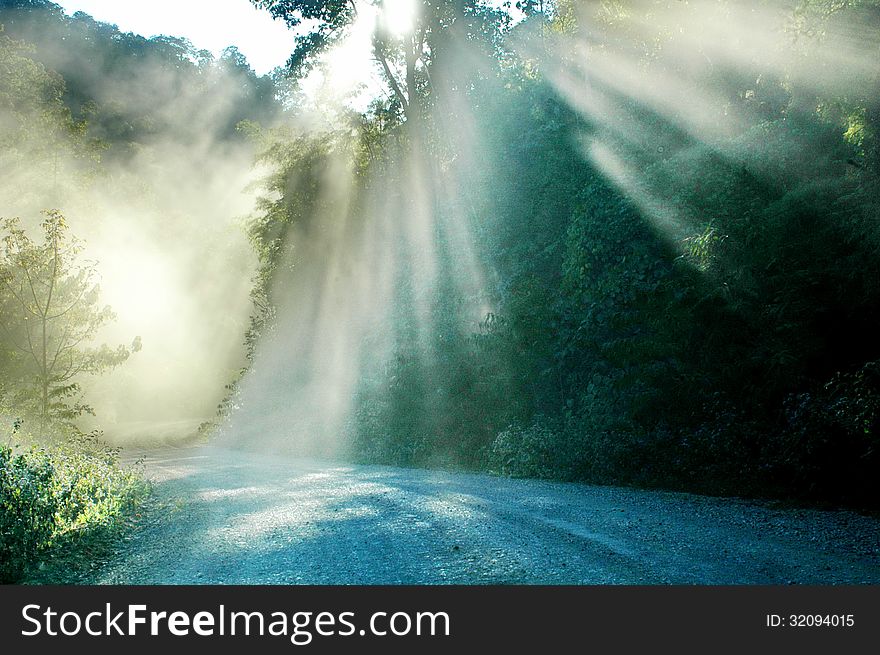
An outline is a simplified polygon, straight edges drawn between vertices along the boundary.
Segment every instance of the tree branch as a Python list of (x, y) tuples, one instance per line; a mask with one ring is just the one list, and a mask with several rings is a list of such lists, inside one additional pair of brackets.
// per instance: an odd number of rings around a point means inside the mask
[(405, 113), (408, 111), (409, 103), (408, 99), (401, 88), (396, 78), (392, 72), (380, 45), (374, 44), (374, 54), (382, 66), (386, 77), (395, 95), (401, 103), (403, 109)]

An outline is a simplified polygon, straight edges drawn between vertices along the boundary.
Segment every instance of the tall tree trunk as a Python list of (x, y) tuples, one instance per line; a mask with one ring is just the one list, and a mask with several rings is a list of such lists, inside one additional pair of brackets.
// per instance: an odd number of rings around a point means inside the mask
[(405, 55), (406, 65), (406, 77), (405, 82), (406, 86), (407, 102), (406, 116), (408, 122), (417, 119), (418, 107), (415, 66), (420, 55), (418, 41), (415, 31), (408, 39)]
[(52, 234), (53, 258), (52, 267), (45, 306), (42, 310), (41, 323), (41, 369), (40, 373), (41, 379), (41, 423), (43, 432), (49, 421), (49, 396), (50, 374), (48, 359), (48, 323), (52, 307), (53, 298), (59, 272), (59, 236), (56, 229)]
[(41, 322), (41, 346), (42, 350), (41, 355), (40, 383), (41, 389), (40, 422), (40, 430), (41, 438), (45, 436), (49, 420), (49, 383), (47, 355), (48, 338), (47, 337), (47, 318), (43, 316)]

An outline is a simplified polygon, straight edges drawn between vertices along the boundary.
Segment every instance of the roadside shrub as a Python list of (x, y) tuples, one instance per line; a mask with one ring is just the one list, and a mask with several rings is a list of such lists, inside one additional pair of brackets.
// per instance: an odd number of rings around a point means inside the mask
[(560, 438), (539, 416), (528, 426), (512, 425), (497, 435), (489, 448), (488, 457), (489, 468), (504, 475), (515, 477), (527, 477), (548, 478), (561, 477), (558, 469)]
[(56, 478), (56, 493), (60, 501), (58, 513), (60, 526), (65, 533), (76, 531), (92, 531), (111, 528), (134, 509), (146, 491), (144, 482), (131, 472), (120, 469), (115, 461), (101, 460), (83, 453), (61, 454), (62, 465), (58, 467)]
[(33, 448), (17, 454), (7, 445), (0, 447), (0, 583), (12, 583), (24, 578), (36, 563), (55, 557), (68, 557), (75, 554), (78, 547), (113, 538), (149, 493), (149, 485), (134, 472), (120, 468), (114, 450), (100, 450), (94, 442), (90, 452), (64, 447), (45, 449)]
[(57, 526), (57, 514), (61, 500), (55, 490), (56, 470), (46, 451), (34, 450), (15, 456), (10, 447), (3, 445), (0, 449), (0, 583), (14, 582), (21, 576), (28, 564), (40, 555), (50, 543)]
[(785, 406), (785, 426), (765, 456), (774, 463), (778, 474), (805, 495), (842, 500), (863, 500), (877, 497), (880, 466), (880, 361), (872, 361), (854, 373), (837, 375), (817, 390), (789, 396)]

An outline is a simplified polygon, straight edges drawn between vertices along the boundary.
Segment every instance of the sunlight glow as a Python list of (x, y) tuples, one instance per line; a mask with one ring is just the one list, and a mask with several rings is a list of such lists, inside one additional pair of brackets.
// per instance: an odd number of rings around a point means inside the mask
[(301, 87), (307, 96), (320, 102), (329, 102), (333, 104), (343, 104), (347, 102), (353, 106), (365, 105), (374, 98), (380, 85), (376, 78), (376, 67), (372, 51), (373, 47), (373, 37), (377, 22), (377, 9), (370, 5), (360, 7), (357, 17), (343, 41), (324, 55), (322, 65), (315, 67), (301, 83)]
[(170, 318), (184, 309), (179, 306), (180, 294), (177, 290), (182, 284), (171, 272), (175, 269), (161, 253), (144, 250), (137, 254), (131, 248), (120, 251), (117, 257), (109, 248), (101, 263), (114, 274), (102, 280), (102, 290), (105, 299), (126, 324), (136, 325), (142, 331), (153, 331), (173, 323)]
[(402, 36), (409, 33), (413, 30), (418, 11), (417, 7), (416, 0), (384, 0), (383, 4), (382, 21), (384, 28), (391, 34), (395, 36)]
[(371, 8), (361, 10), (349, 34), (343, 43), (328, 54), (327, 61), (328, 66), (326, 83), (338, 94), (346, 94), (355, 90), (369, 79), (374, 67), (372, 53), (372, 36), (375, 28), (376, 16), (375, 10)]

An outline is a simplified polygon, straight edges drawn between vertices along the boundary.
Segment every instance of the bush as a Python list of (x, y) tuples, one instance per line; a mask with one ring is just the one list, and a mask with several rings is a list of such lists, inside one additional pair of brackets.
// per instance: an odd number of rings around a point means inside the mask
[(14, 582), (20, 578), (29, 563), (35, 560), (49, 545), (57, 527), (57, 515), (61, 500), (55, 492), (56, 471), (50, 458), (44, 451), (34, 450), (15, 456), (10, 447), (3, 445), (0, 449), (0, 554), (0, 583)]
[(785, 407), (785, 425), (778, 439), (773, 442), (766, 457), (774, 463), (778, 475), (803, 495), (839, 500), (862, 501), (878, 497), (877, 472), (880, 468), (880, 360), (866, 364), (855, 373), (838, 375), (813, 393), (806, 392), (790, 396)]
[(538, 417), (527, 427), (513, 425), (499, 433), (490, 446), (487, 459), (490, 470), (514, 477), (561, 478), (559, 469), (560, 439), (556, 432), (549, 427)]
[(69, 447), (49, 449), (34, 448), (17, 454), (8, 446), (0, 446), (0, 583), (18, 582), (39, 562), (57, 556), (68, 556), (76, 553), (78, 547), (115, 536), (149, 493), (149, 486), (136, 473), (119, 468), (115, 452), (98, 449), (93, 443), (91, 452)]

